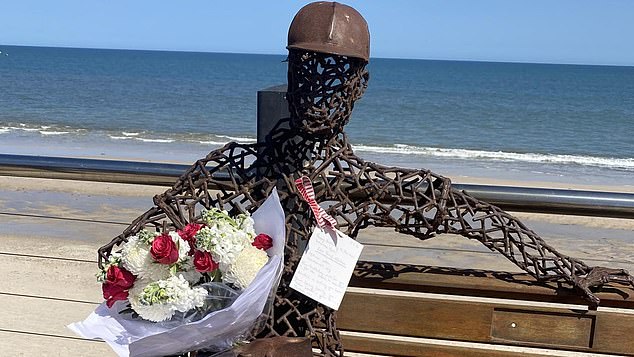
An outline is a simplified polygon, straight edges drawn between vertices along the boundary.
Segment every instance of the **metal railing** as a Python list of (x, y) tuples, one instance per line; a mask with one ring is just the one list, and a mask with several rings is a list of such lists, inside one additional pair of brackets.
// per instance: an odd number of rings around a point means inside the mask
[[(0, 154), (0, 175), (57, 179), (65, 179), (169, 186), (190, 166), (181, 164), (156, 163), (108, 160), (16, 155)], [(634, 219), (634, 193), (603, 192), (559, 189), (499, 186), (454, 183), (453, 187), (467, 192), (477, 198), (511, 211), (549, 213)]]

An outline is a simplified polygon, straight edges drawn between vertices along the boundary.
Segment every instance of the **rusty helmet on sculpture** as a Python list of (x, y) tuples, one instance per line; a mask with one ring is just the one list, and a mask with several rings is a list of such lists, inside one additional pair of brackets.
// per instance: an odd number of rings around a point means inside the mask
[(299, 10), (292, 22), (288, 36), (288, 87), (287, 96), (291, 118), (291, 125), (313, 135), (324, 137), (332, 136), (342, 132), (344, 126), (349, 120), (355, 101), (361, 97), (366, 89), (369, 76), (366, 68), (369, 58), (369, 34), (367, 24), (361, 15), (351, 7), (334, 2), (315, 2), (307, 5)]
[(291, 24), (288, 34), (288, 44), (287, 49), (298, 49), (358, 58), (368, 61), (369, 57), (370, 37), (367, 23), (360, 13), (352, 7), (335, 2), (314, 2), (303, 7), (295, 16)]

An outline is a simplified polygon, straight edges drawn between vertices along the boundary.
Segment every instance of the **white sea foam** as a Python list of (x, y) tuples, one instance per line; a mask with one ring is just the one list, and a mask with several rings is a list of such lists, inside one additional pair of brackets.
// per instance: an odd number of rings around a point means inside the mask
[(12, 130), (9, 128), (0, 128), (0, 134), (2, 134), (10, 132)]
[(217, 137), (222, 138), (226, 138), (232, 141), (242, 142), (245, 143), (254, 142), (258, 141), (254, 138), (244, 137), (237, 137), (225, 135), (216, 135)]
[(120, 136), (108, 135), (109, 137), (110, 138), (114, 140), (122, 140), (133, 139), (133, 137), (125, 136)]
[(46, 128), (41, 127), (33, 127), (27, 126), (27, 124), (22, 123), (18, 123), (18, 126), (4, 126), (3, 129), (7, 129), (11, 131), (14, 130), (18, 130), (30, 132), (38, 131)]
[(205, 145), (224, 145), (228, 142), (225, 141), (223, 142), (217, 141), (196, 141), (199, 143)]
[(174, 139), (159, 139), (143, 138), (137, 137), (133, 139), (135, 139), (143, 142), (162, 143), (171, 143), (175, 141)]
[(551, 154), (529, 153), (521, 153), (497, 151), (490, 151), (463, 149), (455, 149), (426, 147), (422, 147), (400, 144), (396, 144), (392, 146), (386, 146), (354, 145), (355, 150), (377, 153), (409, 155), (415, 155), (461, 159), (475, 159), (497, 161), (511, 161), (535, 163), (570, 164), (634, 170), (634, 158), (612, 158), (576, 155)]
[(36, 127), (34, 126), (27, 126), (27, 124), (20, 123), (16, 126), (5, 126), (0, 129), (4, 132), (11, 131), (19, 131), (33, 133), (37, 132), (42, 135), (47, 136), (74, 134), (86, 133), (90, 130), (83, 128), (74, 128), (65, 126), (61, 127), (56, 127), (52, 125), (40, 125)]
[(39, 133), (43, 135), (61, 135), (68, 134), (71, 132), (65, 131), (49, 131), (39, 130)]
[(123, 135), (127, 137), (132, 137), (137, 136), (141, 133), (135, 132), (122, 132), (122, 136)]

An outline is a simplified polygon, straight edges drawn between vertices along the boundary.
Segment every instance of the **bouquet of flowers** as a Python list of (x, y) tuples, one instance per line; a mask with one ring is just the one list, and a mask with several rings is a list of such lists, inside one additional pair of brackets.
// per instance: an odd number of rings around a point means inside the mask
[(120, 356), (144, 356), (179, 353), (198, 348), (208, 347), (225, 348), (250, 331), (278, 283), (281, 273), (285, 231), (284, 216), (275, 191), (251, 217), (247, 213), (232, 217), (225, 211), (214, 208), (202, 212), (200, 221), (190, 223), (181, 230), (158, 232), (143, 230), (128, 238), (119, 251), (110, 255), (107, 262), (98, 274), (105, 302), (84, 321), (69, 325), (72, 330), (84, 337), (105, 339)]

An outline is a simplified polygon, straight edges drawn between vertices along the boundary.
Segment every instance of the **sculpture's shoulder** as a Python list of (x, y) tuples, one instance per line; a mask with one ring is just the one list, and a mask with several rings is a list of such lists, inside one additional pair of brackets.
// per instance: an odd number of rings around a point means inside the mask
[[(155, 203), (176, 197), (190, 196), (194, 198), (199, 197), (206, 206), (210, 206), (214, 203), (221, 203), (228, 200), (232, 200), (232, 195), (237, 195), (237, 192), (250, 192), (261, 191), (270, 192), (274, 182), (262, 182), (257, 185), (258, 177), (257, 170), (251, 166), (258, 158), (258, 146), (253, 144), (245, 144), (230, 142), (219, 148), (211, 151), (204, 157), (196, 161), (188, 168), (182, 174), (167, 191), (160, 195), (155, 196)], [(217, 196), (222, 192), (221, 199), (211, 198)]]
[(181, 179), (193, 176), (197, 177), (204, 176), (210, 177), (215, 174), (219, 177), (230, 175), (239, 175), (243, 179), (247, 179), (250, 174), (250, 170), (252, 163), (258, 159), (258, 148), (257, 144), (243, 144), (235, 142), (229, 142), (223, 146), (210, 152), (204, 157), (193, 163), (182, 175)]
[(400, 181), (407, 182), (424, 180), (431, 182), (437, 182), (437, 185), (448, 185), (452, 182), (449, 178), (431, 171), (431, 170), (424, 168), (412, 168), (393, 166), (389, 166), (366, 160), (352, 155), (348, 160), (352, 165), (363, 169), (356, 171), (361, 175), (365, 176), (367, 178), (376, 178), (383, 181), (390, 181), (388, 182)]
[(218, 165), (223, 166), (227, 164), (240, 165), (244, 166), (244, 165), (249, 164), (258, 158), (259, 156), (258, 152), (262, 150), (263, 144), (247, 144), (235, 142), (230, 142), (221, 147), (211, 151), (203, 158), (196, 162), (203, 162), (208, 165)]

